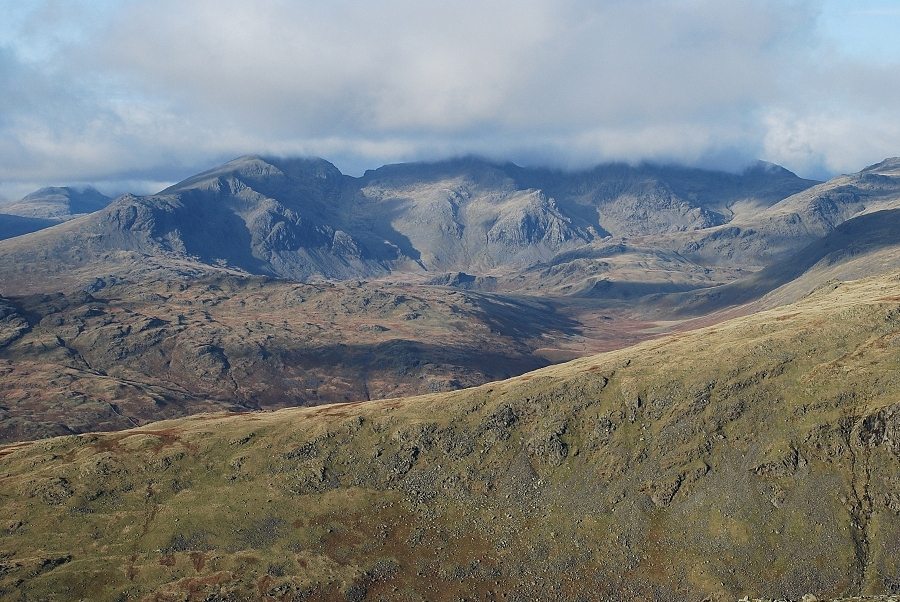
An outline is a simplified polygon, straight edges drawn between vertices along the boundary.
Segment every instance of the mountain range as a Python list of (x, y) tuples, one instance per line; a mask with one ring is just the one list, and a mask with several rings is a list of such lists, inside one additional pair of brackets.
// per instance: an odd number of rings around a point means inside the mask
[[(526, 168), (471, 158), (432, 163), (390, 165), (350, 178), (322, 159), (279, 159), (246, 156), (201, 173), (151, 196), (126, 195), (111, 201), (93, 190), (44, 189), (13, 205), (16, 211), (65, 221), (29, 235), (0, 241), (0, 361), (6, 364), (5, 401), (0, 408), (0, 437), (10, 440), (125, 426), (205, 410), (268, 408), (386, 397), (471, 386), (577, 356), (630, 344), (663, 333), (798, 299), (828, 279), (864, 276), (872, 265), (893, 265), (896, 259), (896, 207), (900, 201), (900, 160), (892, 159), (823, 184), (805, 180), (778, 166), (760, 163), (738, 174), (665, 166), (612, 164), (578, 172)], [(65, 213), (93, 208), (100, 208), (78, 218)]]
[(576, 599), (717, 600), (900, 593), (900, 405), (900, 158), (890, 159), (823, 183), (761, 161), (740, 173), (647, 164), (609, 164), (578, 172), (526, 167), (474, 158), (385, 166), (351, 178), (323, 159), (245, 156), (189, 178), (155, 194), (109, 199), (92, 190), (45, 189), (1, 209), (0, 244), (0, 443), (0, 597), (112, 599)]
[[(898, 206), (897, 160), (888, 160), (859, 172), (821, 184), (799, 178), (780, 167), (761, 163), (739, 174), (673, 167), (608, 165), (581, 172), (529, 169), (471, 158), (438, 163), (385, 166), (356, 178), (342, 175), (332, 164), (320, 159), (267, 159), (253, 156), (240, 158), (146, 197), (127, 195), (89, 215), (42, 233), (40, 245), (18, 240), (0, 246), (5, 256), (19, 258), (22, 265), (36, 263), (30, 255), (38, 245), (46, 269), (68, 274), (90, 263), (94, 272), (110, 253), (172, 258), (294, 280), (405, 277), (426, 281), (462, 282), (483, 289), (593, 296), (628, 294), (631, 288), (642, 294), (718, 285), (787, 258), (852, 217)], [(22, 216), (61, 219), (61, 208), (38, 209), (63, 196), (40, 191), (11, 206)], [(70, 195), (69, 210), (86, 208)], [(85, 192), (99, 207), (109, 200)]]
[(581, 250), (581, 255), (603, 255), (606, 241), (704, 230), (732, 221), (743, 212), (769, 206), (814, 184), (776, 166), (761, 164), (738, 174), (669, 167), (609, 165), (587, 171), (570, 173), (497, 164), (473, 158), (438, 163), (385, 166), (356, 178), (342, 175), (332, 164), (320, 159), (277, 159), (248, 156), (194, 176), (150, 197), (123, 196), (101, 211), (48, 233), (43, 242), (52, 248), (63, 245), (91, 251), (80, 260), (61, 256), (55, 265), (75, 266), (103, 252), (128, 251), (156, 255), (178, 255), (259, 274), (304, 280), (312, 278), (370, 278), (394, 273), (423, 274), (454, 272), (511, 279), (510, 272), (557, 262), (563, 252)]

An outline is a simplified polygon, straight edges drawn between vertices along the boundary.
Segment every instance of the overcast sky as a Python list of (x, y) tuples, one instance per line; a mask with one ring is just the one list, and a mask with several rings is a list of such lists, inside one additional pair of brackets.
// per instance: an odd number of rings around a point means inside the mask
[(520, 163), (580, 167), (610, 160), (677, 162), (735, 169), (759, 157), (812, 177), (855, 171), (900, 151), (900, 0), (539, 0), (481, 1), (371, 0), (367, 1), (213, 0), (0, 0), (0, 197), (14, 198), (40, 185), (94, 182), (107, 192), (148, 192), (235, 156), (248, 153), (319, 155), (351, 174), (386, 163), (473, 153)]

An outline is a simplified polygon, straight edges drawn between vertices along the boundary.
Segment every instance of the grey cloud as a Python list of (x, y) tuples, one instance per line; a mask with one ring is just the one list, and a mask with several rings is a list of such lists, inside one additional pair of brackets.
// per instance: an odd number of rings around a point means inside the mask
[[(783, 2), (575, 2), (452, 3), (435, 10), (434, 4), (396, 0), (357, 10), (312, 8), (306, 4), (262, 3), (278, 10), (261, 11), (241, 2), (158, 3), (135, 6), (114, 25), (105, 57), (111, 66), (129, 73), (152, 89), (177, 90), (184, 105), (240, 116), (257, 127), (288, 128), (299, 135), (317, 136), (332, 133), (407, 134), (475, 131), (486, 126), (509, 131), (578, 128), (723, 112), (731, 114), (774, 95), (776, 64), (790, 59), (795, 46), (798, 15), (811, 16), (800, 4), (787, 11)], [(140, 34), (144, 24), (158, 12), (180, 16), (160, 23), (150, 39)]]
[(609, 159), (709, 162), (732, 167), (761, 156), (804, 172), (845, 171), (898, 152), (896, 132), (883, 123), (898, 123), (896, 64), (866, 67), (831, 53), (815, 27), (819, 4), (812, 0), (775, 1), (560, 0), (430, 3), (409, 0), (310, 2), (211, 0), (113, 3), (106, 18), (89, 25), (92, 35), (64, 43), (41, 64), (26, 64), (9, 48), (0, 54), (0, 93), (13, 92), (0, 102), (0, 180), (173, 179), (226, 156), (248, 152), (322, 155), (353, 171), (387, 162), (473, 153), (515, 160), (581, 166)]

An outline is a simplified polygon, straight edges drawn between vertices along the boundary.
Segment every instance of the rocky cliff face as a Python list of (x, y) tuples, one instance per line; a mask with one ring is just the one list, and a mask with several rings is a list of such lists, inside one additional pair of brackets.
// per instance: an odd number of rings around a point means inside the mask
[(435, 271), (461, 270), (484, 271), (499, 266), (517, 269), (548, 257), (563, 249), (574, 247), (591, 240), (595, 234), (562, 212), (555, 201), (538, 190), (517, 188), (513, 180), (488, 166), (478, 166), (488, 174), (469, 170), (416, 174), (377, 171), (366, 175), (360, 193), (361, 201), (374, 216), (383, 213), (389, 216), (389, 221), (381, 225), (382, 232), (392, 230), (408, 242), (410, 253), (424, 269)]

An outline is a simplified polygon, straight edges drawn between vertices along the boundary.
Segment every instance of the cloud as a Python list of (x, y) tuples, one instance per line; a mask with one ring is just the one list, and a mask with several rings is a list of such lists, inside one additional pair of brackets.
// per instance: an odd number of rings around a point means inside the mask
[(898, 123), (896, 61), (869, 67), (832, 49), (817, 25), (822, 3), (812, 0), (630, 0), (536, 0), (428, 3), (405, 0), (312, 2), (212, 0), (135, 0), (102, 4), (37, 2), (0, 45), (0, 181), (173, 180), (227, 157), (248, 152), (322, 155), (353, 172), (385, 162), (474, 153), (519, 161), (581, 166), (614, 159), (710, 163), (731, 168), (760, 156), (809, 173), (852, 170), (900, 150), (889, 148), (896, 133), (882, 124)]
[[(330, 136), (398, 137), (442, 144), (454, 139), (513, 137), (538, 140), (626, 124), (655, 125), (712, 119), (717, 123), (745, 119), (745, 109), (776, 94), (779, 83), (772, 76), (772, 63), (785, 60), (803, 11), (783, 11), (783, 3), (737, 2), (724, 7), (718, 2), (457, 2), (436, 9), (432, 3), (393, 0), (366, 11), (346, 2), (327, 9), (305, 3), (266, 2), (267, 11), (239, 2), (206, 2), (135, 5), (115, 23), (104, 58), (112, 69), (129, 74), (147, 90), (175, 90), (182, 109), (234, 120), (277, 138), (287, 133), (298, 138)], [(180, 16), (157, 24), (152, 40), (140, 33), (158, 12)]]
[(873, 114), (856, 114), (844, 111), (824, 112), (800, 115), (784, 110), (774, 110), (766, 116), (766, 136), (764, 142), (764, 152), (772, 161), (793, 166), (800, 171), (816, 176), (826, 176), (837, 173), (849, 173), (857, 171), (884, 158), (900, 155), (900, 123), (895, 112), (888, 110)]

